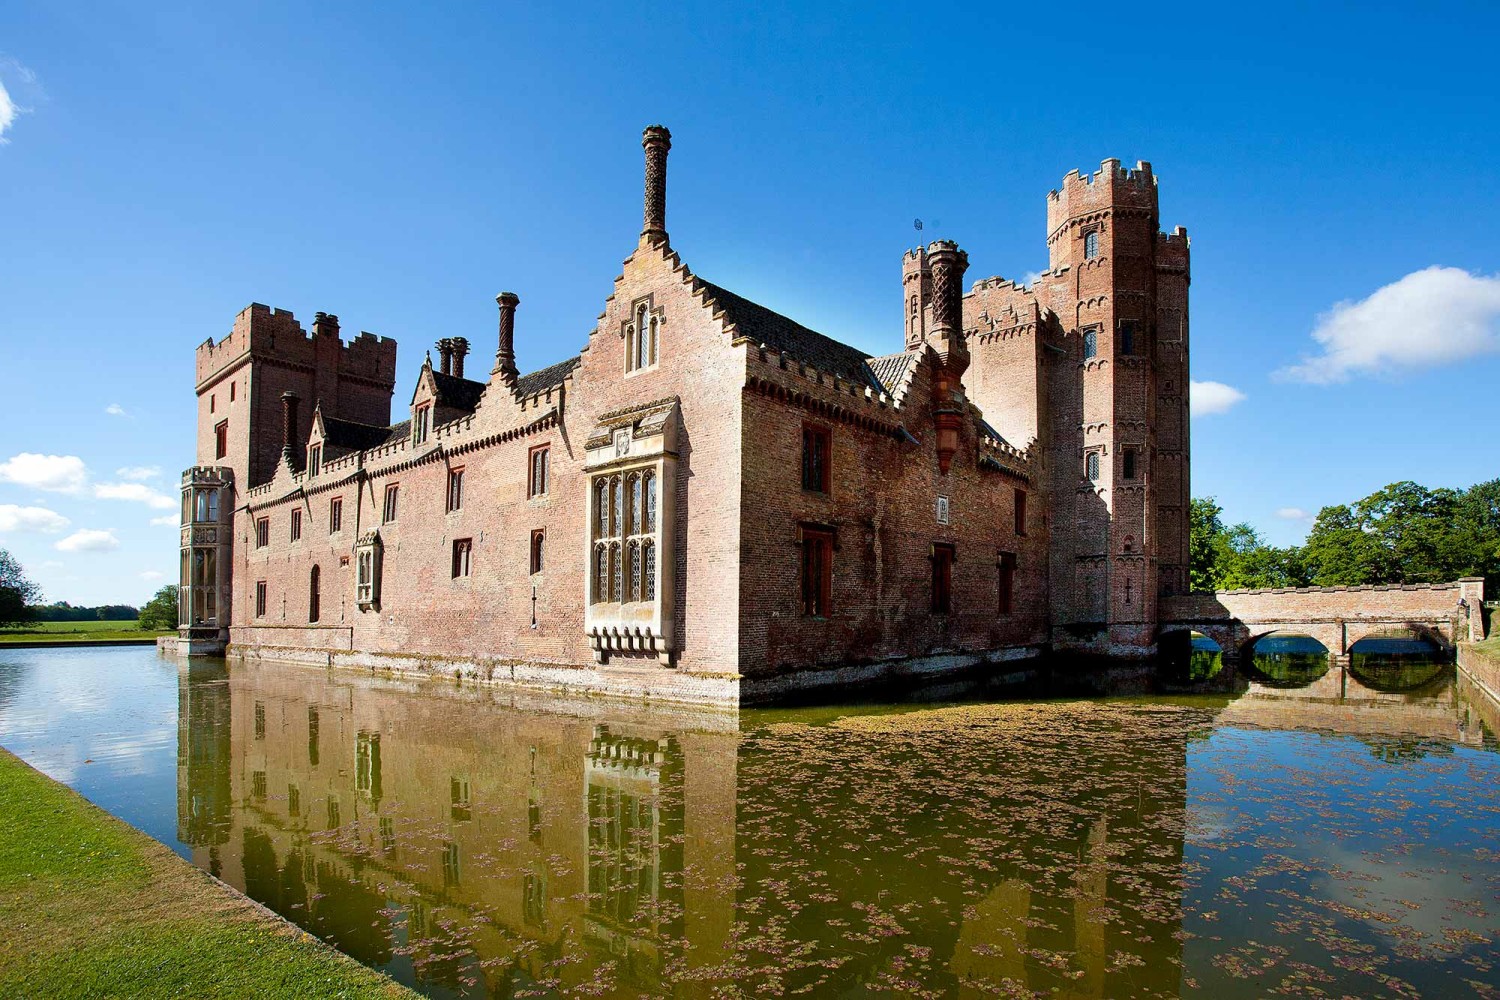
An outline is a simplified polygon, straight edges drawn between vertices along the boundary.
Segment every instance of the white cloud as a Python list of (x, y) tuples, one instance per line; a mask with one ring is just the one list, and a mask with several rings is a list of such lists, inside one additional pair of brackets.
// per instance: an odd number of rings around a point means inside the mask
[(9, 130), (18, 112), (17, 108), (4, 86), (3, 82), (0, 82), (0, 144), (7, 144), (9, 140), (4, 137), (4, 133)]
[(83, 529), (55, 543), (55, 549), (66, 552), (101, 552), (117, 549), (120, 543), (111, 530)]
[(140, 572), (139, 578), (149, 582), (163, 579), (165, 574), (161, 572), (152, 570)]
[(127, 412), (119, 403), (112, 403), (105, 407), (104, 412), (109, 415), (116, 416), (128, 416)]
[(1296, 507), (1282, 507), (1275, 510), (1275, 516), (1281, 519), (1294, 521), (1307, 519), (1312, 516), (1306, 510)]
[(180, 527), (180, 516), (176, 514), (172, 514), (152, 518), (149, 523), (153, 526)]
[(1236, 388), (1223, 383), (1212, 381), (1190, 381), (1190, 416), (1201, 416), (1223, 413), (1246, 399), (1245, 394)]
[(17, 531), (55, 533), (61, 531), (69, 525), (69, 519), (46, 508), (31, 506), (24, 507), (11, 504), (2, 504), (0, 508), (0, 532)]
[(47, 455), (32, 453), (21, 453), (0, 464), (0, 481), (41, 490), (68, 493), (76, 493), (82, 490), (87, 479), (87, 470), (82, 460), (76, 456)]
[(1359, 302), (1341, 301), (1320, 317), (1311, 335), (1323, 353), (1277, 371), (1278, 378), (1320, 384), (1348, 381), (1351, 376), (1363, 374), (1390, 374), (1451, 363), (1500, 350), (1500, 275), (1483, 276), (1452, 267), (1433, 267), (1414, 272), (1381, 288)]
[(94, 488), (95, 497), (101, 499), (130, 501), (146, 503), (154, 509), (165, 510), (177, 509), (178, 501), (153, 489), (145, 484), (133, 482), (97, 484)]
[(132, 481), (140, 481), (160, 476), (162, 469), (158, 466), (131, 466), (117, 469), (116, 474), (119, 478)]

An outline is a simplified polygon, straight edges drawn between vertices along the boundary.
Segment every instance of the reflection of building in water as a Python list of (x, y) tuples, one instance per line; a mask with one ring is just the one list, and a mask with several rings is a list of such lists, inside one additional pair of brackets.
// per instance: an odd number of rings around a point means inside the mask
[(669, 889), (663, 872), (682, 872), (682, 813), (671, 805), (680, 804), (680, 753), (671, 739), (620, 737), (600, 725), (590, 743), (586, 771), (588, 807), (588, 935), (624, 964), (628, 981), (645, 985), (652, 979), (646, 972), (660, 969), (657, 943), (664, 937), (681, 938), (680, 878)]
[(229, 781), (230, 767), (229, 686), (225, 666), (219, 661), (191, 660), (179, 666), (178, 813), (177, 840), (196, 849), (205, 847), (211, 856), (207, 868), (218, 875), (218, 847), (228, 840), (232, 817), (232, 803)]
[[(833, 775), (815, 760), (743, 751), (736, 717), (570, 702), (568, 715), (515, 705), (493, 691), (404, 685), (281, 665), (237, 664), (210, 713), (197, 675), (182, 677), (185, 706), (180, 792), (185, 802), (217, 797), (223, 821), (215, 828), (223, 878), (354, 957), (432, 992), (473, 996), (591, 992), (609, 996), (709, 997), (733, 984), (746, 992), (879, 988), (900, 995), (899, 981), (916, 981), (953, 995), (980, 994), (1005, 979), (1070, 998), (1174, 992), (1178, 985), (1185, 744), (1177, 738), (1130, 745), (1141, 787), (1111, 784), (1084, 764), (1061, 770), (1012, 739), (980, 746), (961, 728), (942, 735), (962, 751), (928, 779), (908, 767), (917, 744), (898, 738), (858, 743)], [(1029, 797), (1030, 809), (961, 774), (985, 761)], [(207, 849), (195, 844), (194, 860), (207, 867)], [(929, 954), (913, 972), (914, 948)]]
[[(609, 722), (518, 710), (479, 695), (460, 712), (457, 694), (414, 696), (408, 687), (368, 685), (357, 678), (331, 683), (322, 671), (237, 667), (228, 682), (183, 675), (179, 792), (185, 832), (212, 832), (183, 838), (205, 868), (211, 843), (225, 880), (359, 959), (407, 980), (480, 996), (556, 979), (562, 989), (588, 979), (599, 962), (616, 960), (632, 994), (660, 988), (663, 964), (676, 958), (690, 966), (718, 962), (729, 924), (716, 913), (733, 870), (734, 731), (665, 733), (643, 710), (624, 706)], [(685, 924), (699, 934), (692, 957), (679, 954)], [(684, 810), (683, 784), (694, 788), (694, 807)], [(188, 822), (195, 808), (217, 820)]]

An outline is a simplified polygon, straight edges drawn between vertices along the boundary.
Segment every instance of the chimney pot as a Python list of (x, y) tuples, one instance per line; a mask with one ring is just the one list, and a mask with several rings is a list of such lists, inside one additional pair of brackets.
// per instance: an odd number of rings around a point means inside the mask
[(469, 349), (469, 343), (466, 338), (460, 337), (451, 338), (451, 347), (453, 358), (452, 374), (459, 378), (464, 378), (464, 361)]

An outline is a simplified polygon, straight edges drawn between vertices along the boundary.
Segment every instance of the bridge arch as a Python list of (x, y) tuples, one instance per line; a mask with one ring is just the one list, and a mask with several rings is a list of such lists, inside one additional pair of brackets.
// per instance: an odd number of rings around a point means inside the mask
[(1323, 639), (1302, 628), (1278, 629), (1252, 636), (1246, 643), (1241, 658), (1242, 671), (1247, 678), (1266, 687), (1281, 689), (1301, 689), (1316, 685), (1328, 675), (1332, 664), (1329, 648)]

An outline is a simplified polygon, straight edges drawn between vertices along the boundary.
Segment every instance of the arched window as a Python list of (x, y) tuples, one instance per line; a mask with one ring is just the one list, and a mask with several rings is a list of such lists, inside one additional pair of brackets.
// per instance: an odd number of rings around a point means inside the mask
[(594, 560), (595, 564), (595, 603), (607, 601), (609, 593), (609, 567), (607, 546), (603, 544), (597, 544), (595, 550)]
[(609, 525), (609, 492), (607, 479), (600, 479), (596, 488), (597, 532), (597, 537), (606, 538), (610, 536)]
[(623, 577), (624, 569), (621, 547), (619, 543), (612, 543), (611, 548), (611, 559), (613, 576), (611, 594), (611, 599), (616, 602), (622, 602), (624, 598), (624, 581)]
[(644, 306), (638, 314), (639, 319), (637, 324), (640, 334), (637, 339), (637, 354), (635, 368), (640, 369), (650, 366), (650, 341), (651, 323), (646, 316)]
[(1092, 230), (1085, 234), (1084, 241), (1084, 254), (1086, 259), (1091, 259), (1096, 258), (1099, 254), (1099, 230)]
[(320, 619), (320, 567), (316, 565), (311, 568), (309, 579), (309, 605), (308, 619), (309, 623), (317, 623)]
[(628, 599), (632, 601), (638, 601), (642, 599), (642, 574), (641, 549), (638, 542), (632, 541), (629, 545), (630, 569), (629, 594)]
[(1086, 476), (1091, 481), (1097, 481), (1100, 474), (1100, 464), (1099, 453), (1096, 451), (1090, 451), (1086, 457)]
[(656, 529), (656, 478), (653, 472), (647, 471), (643, 475), (644, 488), (644, 532), (653, 533)]
[(660, 318), (657, 316), (652, 316), (650, 322), (650, 337), (649, 364), (653, 365), (657, 362)]
[(624, 492), (623, 481), (621, 477), (615, 476), (612, 481), (613, 500), (611, 505), (610, 536), (617, 537), (622, 534), (624, 498)]

